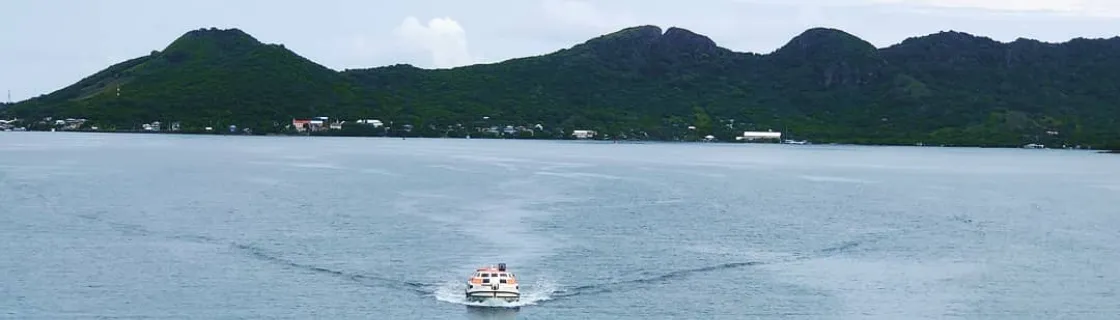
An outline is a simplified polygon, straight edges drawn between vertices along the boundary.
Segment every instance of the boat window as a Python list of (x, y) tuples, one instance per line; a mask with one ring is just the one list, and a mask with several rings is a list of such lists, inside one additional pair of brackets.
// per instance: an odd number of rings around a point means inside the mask
[(501, 278), (500, 283), (505, 284), (507, 283), (507, 280), (506, 279), (502, 279)]
[(506, 277), (508, 275), (504, 273), (502, 273), (498, 276), (502, 277)]
[(490, 279), (488, 278), (484, 278), (482, 281), (482, 283), (490, 283)]

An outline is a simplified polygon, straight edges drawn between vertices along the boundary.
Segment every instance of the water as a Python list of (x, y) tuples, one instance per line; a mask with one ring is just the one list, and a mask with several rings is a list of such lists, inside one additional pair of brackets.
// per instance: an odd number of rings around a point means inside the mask
[[(1074, 151), (704, 144), (618, 144), (593, 142), (195, 136), (55, 133), (0, 133), (0, 319), (152, 318), (389, 319), (1113, 319), (1120, 313), (1120, 238), (1120, 156)], [(475, 267), (505, 262), (523, 281), (526, 299), (508, 308), (472, 307), (461, 298), (462, 286)]]

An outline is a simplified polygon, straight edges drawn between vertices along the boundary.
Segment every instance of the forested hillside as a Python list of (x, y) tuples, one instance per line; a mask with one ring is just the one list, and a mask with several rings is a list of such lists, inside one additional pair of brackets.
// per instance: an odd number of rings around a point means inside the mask
[(1030, 143), (1106, 146), (1120, 144), (1120, 39), (1076, 39), (1058, 44), (1021, 39), (1007, 44), (955, 31), (908, 39), (883, 49), (837, 29), (810, 29), (770, 54), (739, 53), (721, 47), (710, 39), (681, 28), (639, 26), (604, 35), (550, 54), (450, 69), (430, 70), (401, 65), (337, 72), (303, 58), (279, 45), (263, 44), (240, 30), (203, 29), (189, 32), (163, 50), (117, 64), (59, 91), (0, 109), (0, 117), (41, 118), (88, 118), (91, 125), (128, 131), (150, 121), (181, 122), (186, 127), (238, 125), (262, 133), (282, 131), (291, 119), (324, 116), (341, 119), (375, 119), (415, 128), (406, 134), (429, 136), (460, 136), (491, 126), (542, 126), (531, 137), (564, 138), (574, 129), (593, 129), (603, 138), (676, 140), (712, 134), (727, 141), (746, 130), (780, 130), (791, 138), (817, 142), (1015, 146)]

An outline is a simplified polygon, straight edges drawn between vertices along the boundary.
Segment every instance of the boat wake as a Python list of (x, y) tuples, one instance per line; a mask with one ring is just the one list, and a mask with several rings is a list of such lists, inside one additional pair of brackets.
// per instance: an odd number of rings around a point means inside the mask
[(649, 277), (612, 282), (608, 283), (568, 288), (559, 291), (553, 296), (561, 298), (609, 293), (635, 289), (636, 287), (647, 284), (659, 282), (670, 281), (697, 274), (717, 271), (734, 269), (757, 266), (766, 263), (757, 261), (747, 261), (721, 264), (691, 269), (683, 269)]
[(464, 283), (461, 281), (448, 281), (441, 284), (436, 288), (432, 294), (437, 300), (444, 302), (474, 307), (513, 308), (535, 305), (540, 302), (551, 300), (554, 293), (558, 290), (558, 286), (554, 281), (539, 280), (530, 285), (524, 285), (521, 290), (522, 294), (518, 302), (509, 302), (498, 300), (494, 300), (482, 302), (475, 302), (467, 301), (464, 295)]

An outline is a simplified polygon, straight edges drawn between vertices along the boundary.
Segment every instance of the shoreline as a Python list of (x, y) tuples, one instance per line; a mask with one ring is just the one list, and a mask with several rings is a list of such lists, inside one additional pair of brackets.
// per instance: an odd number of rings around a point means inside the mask
[(587, 139), (526, 138), (504, 138), (484, 137), (472, 138), (456, 137), (388, 136), (336, 135), (282, 134), (273, 133), (265, 134), (254, 134), (219, 132), (174, 132), (168, 131), (154, 132), (132, 131), (99, 131), (77, 130), (53, 131), (27, 130), (29, 131), (0, 131), (0, 133), (61, 133), (84, 134), (118, 134), (204, 136), (268, 137), (286, 137), (295, 138), (299, 137), (314, 138), (367, 138), (408, 140), (412, 139), (435, 140), (503, 140), (526, 141), (559, 141), (613, 144), (707, 144), (730, 145), (780, 145), (803, 146), (839, 146), (940, 148), (988, 149), (1058, 150), (1067, 151), (1091, 151), (1104, 154), (1120, 154), (1120, 150), (1114, 150), (1063, 148), (1047, 148), (1039, 149), (1025, 148), (1021, 146), (999, 145), (929, 145), (907, 144), (876, 144), (854, 143), (821, 143), (795, 144), (776, 142), (705, 141), (665, 140), (621, 140)]

